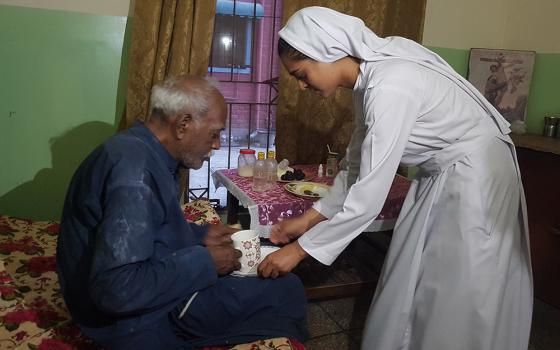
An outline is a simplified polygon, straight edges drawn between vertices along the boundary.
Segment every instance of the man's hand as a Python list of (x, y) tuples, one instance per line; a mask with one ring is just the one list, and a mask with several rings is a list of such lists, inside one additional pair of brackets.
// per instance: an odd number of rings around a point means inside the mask
[(209, 247), (213, 246), (226, 245), (231, 245), (232, 243), (231, 235), (240, 230), (221, 224), (210, 224), (206, 235), (203, 242), (205, 246)]
[(208, 246), (207, 248), (211, 255), (215, 265), (218, 275), (225, 275), (230, 273), (235, 270), (238, 270), (242, 267), (238, 260), (242, 255), (241, 251), (234, 249), (230, 243), (229, 245), (216, 245)]
[(301, 247), (297, 241), (296, 241), (268, 255), (258, 266), (258, 272), (261, 277), (268, 278), (276, 278), (290, 272), (294, 268), (308, 255)]

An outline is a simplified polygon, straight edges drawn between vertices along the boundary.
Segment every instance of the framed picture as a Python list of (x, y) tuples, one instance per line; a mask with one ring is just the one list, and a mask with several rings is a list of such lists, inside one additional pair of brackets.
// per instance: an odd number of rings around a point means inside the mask
[(535, 58), (535, 51), (529, 51), (505, 50), (491, 49), (473, 48), (470, 52), (468, 76), (468, 80), (497, 108), (508, 121), (512, 122), (518, 120), (525, 121), (527, 103)]

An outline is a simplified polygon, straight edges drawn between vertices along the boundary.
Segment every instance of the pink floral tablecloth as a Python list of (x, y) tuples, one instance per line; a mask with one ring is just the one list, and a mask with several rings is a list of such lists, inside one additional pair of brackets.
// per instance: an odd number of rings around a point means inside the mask
[[(248, 208), (252, 216), (256, 213), (259, 225), (267, 226), (272, 225), (283, 219), (303, 214), (308, 209), (312, 206), (315, 200), (302, 198), (296, 196), (286, 191), (284, 188), (285, 183), (278, 182), (275, 188), (264, 192), (256, 192), (252, 190), (252, 178), (238, 177), (236, 169), (221, 169), (214, 172), (213, 177), (216, 187), (223, 185), (238, 199), (243, 206)], [(410, 186), (410, 180), (398, 175), (395, 178), (387, 199), (381, 212), (375, 221), (389, 221), (393, 222), (397, 218), (407, 193)], [(306, 173), (306, 177), (310, 181), (323, 183), (331, 185), (334, 178), (326, 177), (316, 177), (318, 165), (296, 165), (291, 167), (302, 169)], [(385, 225), (384, 229), (388, 229)]]

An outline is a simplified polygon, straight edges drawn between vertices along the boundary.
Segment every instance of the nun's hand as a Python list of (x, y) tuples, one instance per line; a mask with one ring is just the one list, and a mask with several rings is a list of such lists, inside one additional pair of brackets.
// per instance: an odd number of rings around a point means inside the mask
[(307, 230), (308, 224), (306, 220), (302, 216), (294, 218), (284, 220), (272, 226), (269, 238), (272, 243), (277, 244), (287, 244), (292, 240), (299, 237)]
[(300, 236), (320, 222), (326, 220), (327, 218), (313, 208), (311, 208), (302, 215), (294, 218), (284, 220), (273, 226), (269, 237), (270, 241), (275, 244), (285, 244)]
[(268, 255), (258, 266), (258, 274), (264, 278), (273, 278), (273, 279), (288, 273), (299, 264), (299, 262), (305, 258), (308, 254), (303, 250), (297, 241), (296, 241)]

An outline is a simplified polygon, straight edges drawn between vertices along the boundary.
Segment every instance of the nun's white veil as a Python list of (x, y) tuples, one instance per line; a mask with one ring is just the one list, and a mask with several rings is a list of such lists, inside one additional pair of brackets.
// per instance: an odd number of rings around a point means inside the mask
[(392, 59), (402, 59), (412, 61), (427, 67), (447, 77), (464, 90), (480, 104), (494, 119), (500, 130), (504, 134), (510, 133), (509, 124), (472, 84), (458, 74), (441, 57), (413, 41), (402, 37), (393, 37), (381, 38), (368, 28), (361, 19), (340, 13), (328, 8), (320, 7), (308, 7), (300, 10), (293, 15), (279, 32), (279, 36), (300, 52), (317, 61), (330, 63), (345, 57), (352, 56), (365, 61), (378, 61)]

